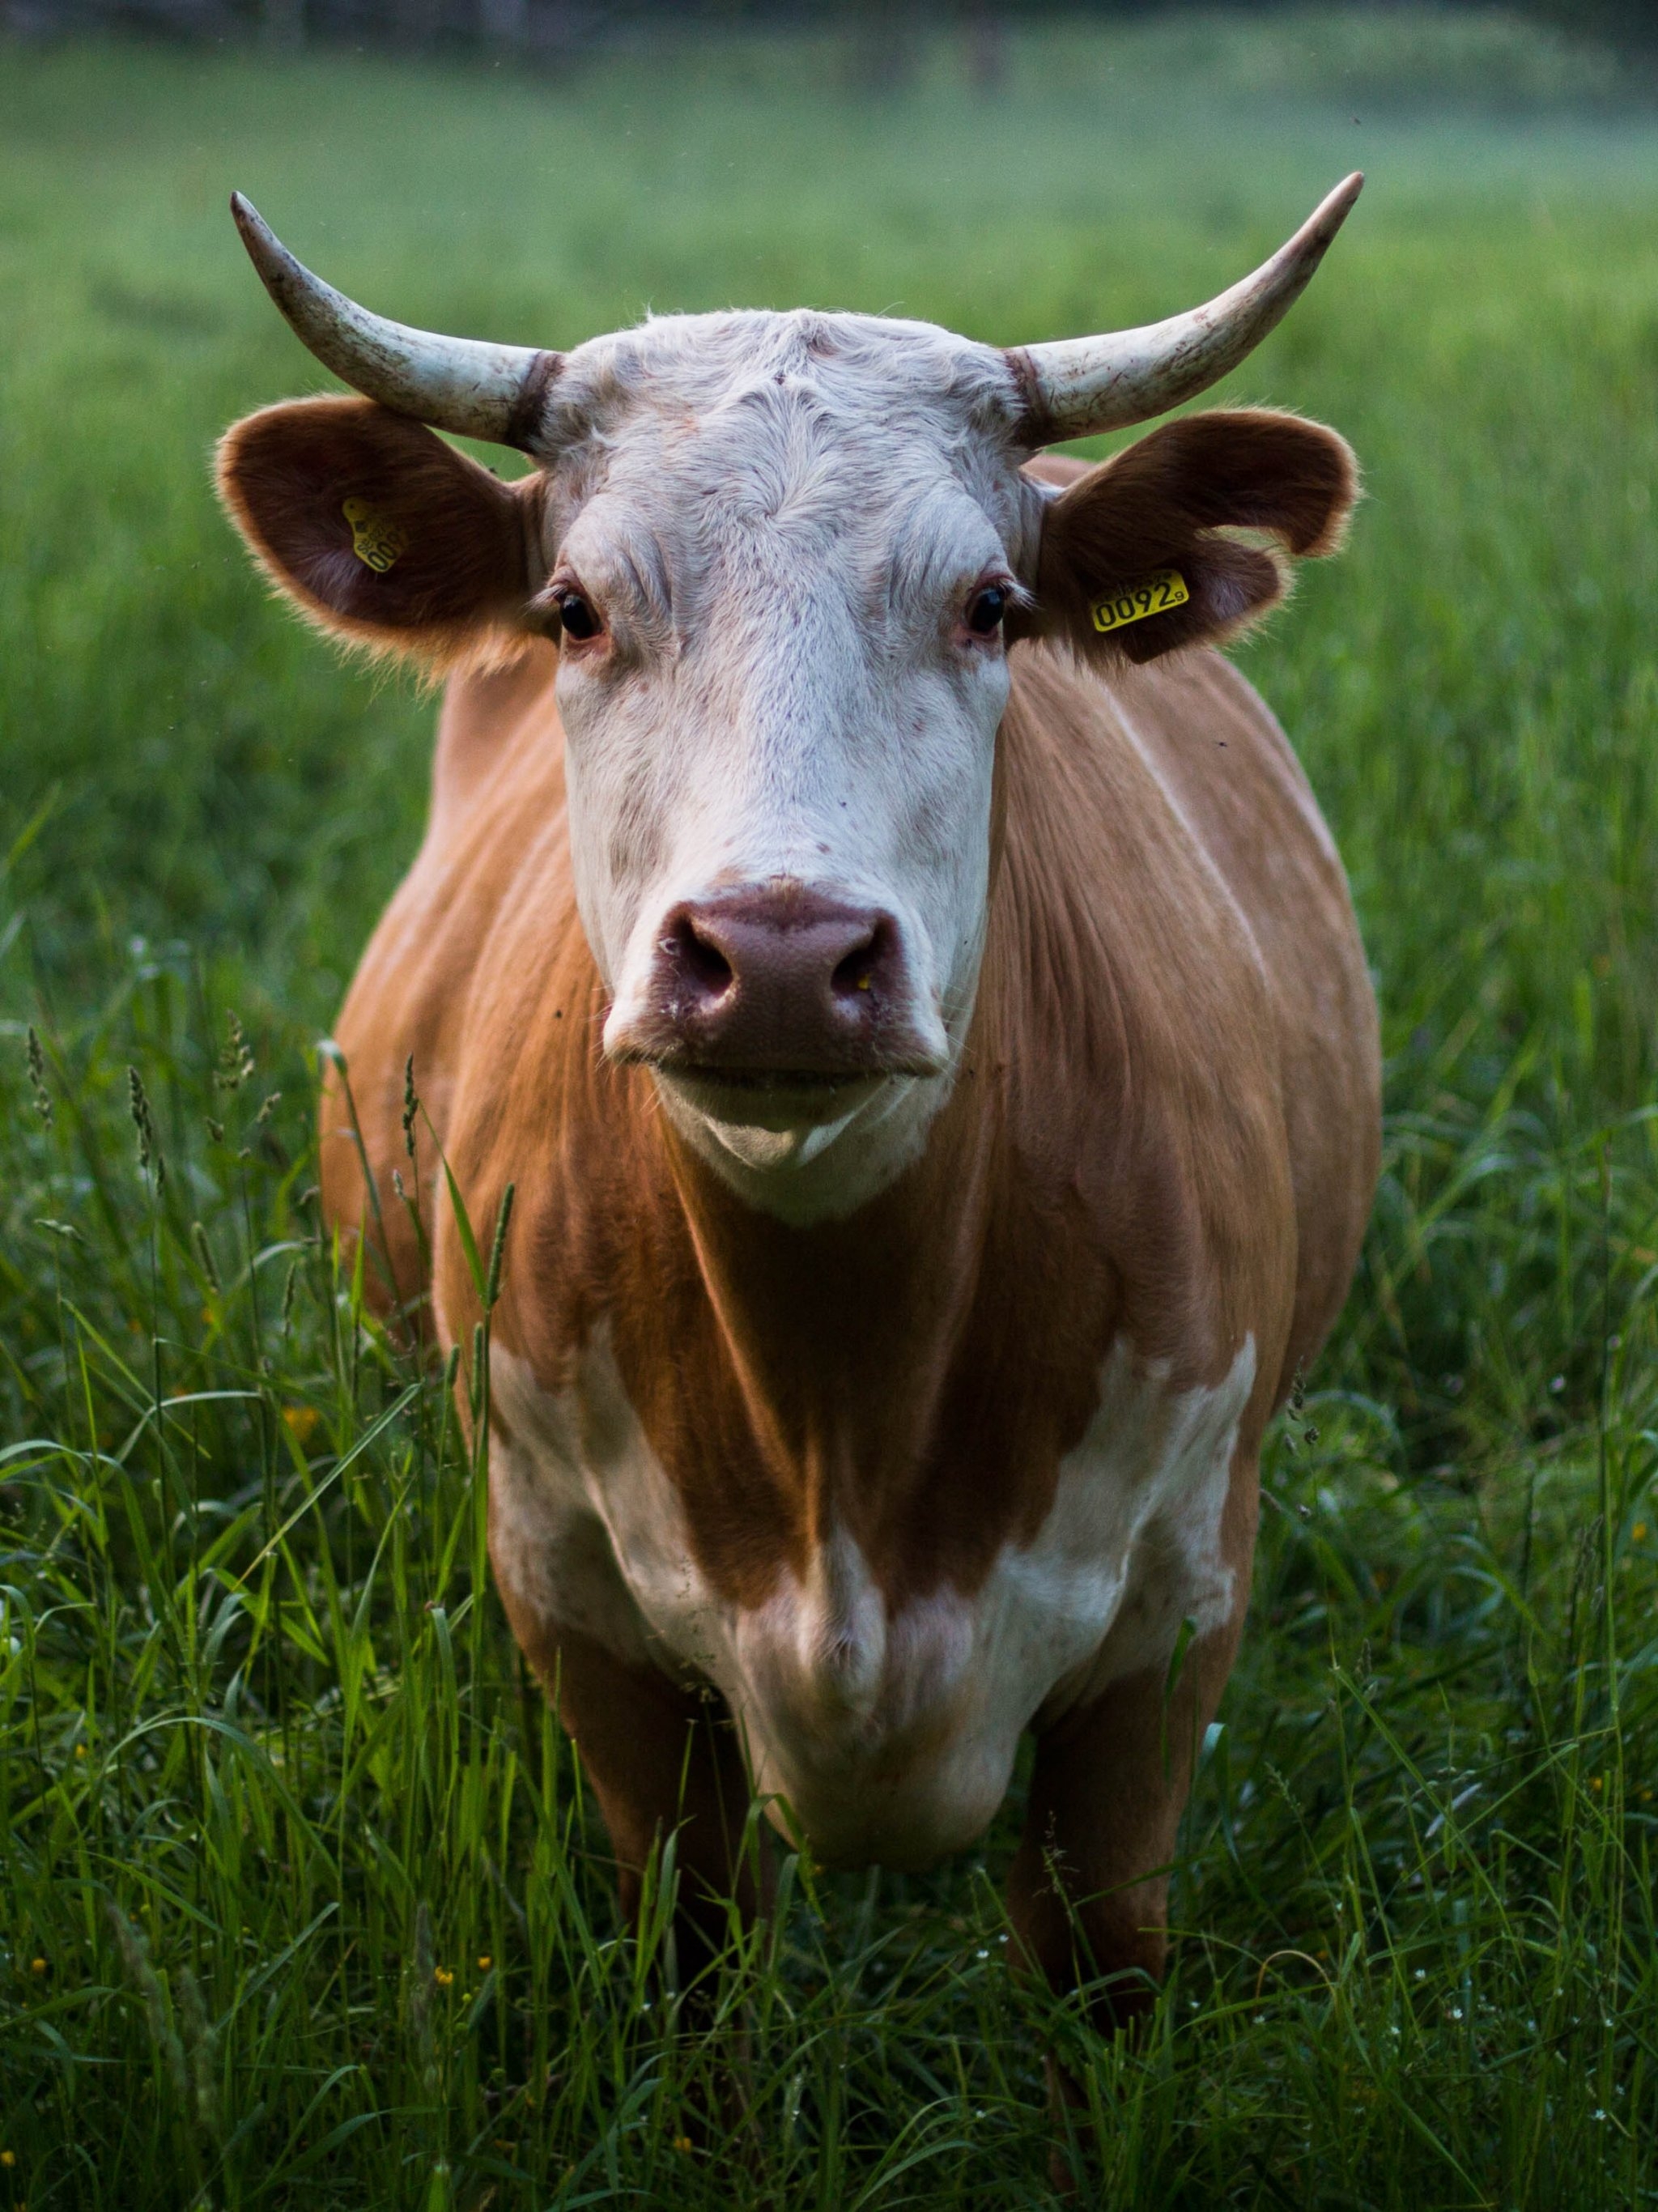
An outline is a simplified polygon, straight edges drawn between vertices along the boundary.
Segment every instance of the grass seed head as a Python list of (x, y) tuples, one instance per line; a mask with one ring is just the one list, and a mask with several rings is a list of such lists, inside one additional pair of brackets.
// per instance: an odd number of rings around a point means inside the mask
[(183, 2098), (189, 2089), (183, 2046), (169, 2017), (166, 1999), (151, 1960), (147, 1939), (112, 1899), (106, 1902), (106, 1915), (119, 1948), (129, 1981), (142, 2001), (151, 2040), (177, 2093)]
[(208, 2137), (216, 2136), (219, 2131), (217, 2090), (215, 2069), (215, 2033), (208, 2017), (197, 1980), (188, 1965), (181, 1965), (176, 1977), (185, 2046), (197, 2123)]
[(131, 1066), (127, 1069), (130, 1112), (137, 1136), (137, 1161), (142, 1173), (153, 1174), (155, 1189), (158, 1193), (166, 1187), (166, 1166), (155, 1131), (152, 1110), (143, 1083), (136, 1066)]
[(216, 1088), (234, 1093), (253, 1075), (255, 1066), (254, 1058), (237, 1015), (233, 1011), (228, 1016), (228, 1041), (220, 1051), (215, 1080)]
[(197, 1220), (191, 1223), (191, 1241), (204, 1274), (216, 1294), (222, 1294), (222, 1284), (208, 1233), (203, 1223)]
[(27, 1031), (26, 1051), (27, 1069), (32, 1091), (34, 1109), (48, 1128), (53, 1124), (53, 1106), (46, 1082), (46, 1065), (44, 1052), (36, 1030), (31, 1024)]

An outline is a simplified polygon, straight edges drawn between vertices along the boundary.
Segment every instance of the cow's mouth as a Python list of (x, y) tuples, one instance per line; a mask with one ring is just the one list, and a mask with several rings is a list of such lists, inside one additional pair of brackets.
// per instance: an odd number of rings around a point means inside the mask
[(683, 1046), (652, 1049), (653, 1040), (647, 1038), (606, 1044), (606, 1057), (615, 1064), (642, 1066), (674, 1082), (740, 1091), (821, 1093), (859, 1088), (899, 1078), (933, 1078), (944, 1071), (944, 1059), (925, 1049), (878, 1049), (840, 1059), (827, 1054), (817, 1062), (721, 1061)]
[(653, 1062), (659, 1072), (686, 1084), (714, 1089), (763, 1095), (779, 1092), (801, 1092), (822, 1095), (832, 1094), (880, 1079), (886, 1071), (830, 1071), (811, 1069), (762, 1069), (719, 1066), (668, 1060)]
[(761, 1068), (703, 1063), (672, 1055), (648, 1060), (654, 1073), (698, 1116), (727, 1127), (802, 1132), (841, 1124), (856, 1115), (892, 1080), (892, 1071), (885, 1069)]

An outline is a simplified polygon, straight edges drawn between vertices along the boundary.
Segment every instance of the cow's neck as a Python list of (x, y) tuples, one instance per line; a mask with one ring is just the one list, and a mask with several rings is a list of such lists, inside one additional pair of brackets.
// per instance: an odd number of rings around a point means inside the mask
[(845, 1217), (799, 1226), (744, 1203), (726, 1179), (665, 1126), (661, 1133), (696, 1264), (726, 1360), (772, 1478), (789, 1494), (801, 1533), (818, 1540), (834, 1526), (865, 1521), (872, 1493), (890, 1504), (908, 1490), (927, 1460), (982, 1268), (993, 1129), (967, 1085), (937, 1119), (913, 1164), (878, 1196)]

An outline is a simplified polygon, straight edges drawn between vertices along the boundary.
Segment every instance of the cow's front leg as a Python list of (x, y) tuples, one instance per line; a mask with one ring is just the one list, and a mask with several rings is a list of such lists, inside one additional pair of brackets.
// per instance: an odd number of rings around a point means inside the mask
[[(1106, 2035), (1132, 2028), (1153, 2006), (1166, 1960), (1168, 1876), (1202, 1737), (1230, 1672), (1242, 1624), (1241, 1618), (1193, 1644), (1171, 1693), (1167, 1668), (1148, 1669), (1116, 1682), (1039, 1738), (1024, 1826), (1007, 1887), (1010, 1916), (1024, 1958), (1060, 1993), (1086, 1987), (1092, 2024)], [(1051, 2051), (1048, 2069), (1054, 2119), (1069, 2135), (1063, 2112), (1086, 2103), (1084, 2087)], [(1063, 2195), (1072, 2195), (1079, 2182), (1062, 2135), (1050, 2154), (1050, 2179)]]
[(654, 1668), (628, 1664), (590, 1638), (548, 1624), (527, 1621), (509, 1604), (514, 1633), (580, 1751), (586, 1776), (594, 1790), (615, 1853), (622, 1904), (629, 1921), (638, 1919), (650, 1851), (676, 1830), (678, 1880), (674, 1930), (679, 1987), (689, 1990), (725, 1944), (733, 1898), (746, 1923), (765, 1906), (768, 1864), (760, 1838), (749, 1833), (750, 1784), (738, 1737), (722, 1701), (680, 1686)]
[(1022, 1840), (1009, 1878), (1008, 1903), (1017, 1941), (1057, 1992), (1088, 1986), (1093, 2021), (1105, 2033), (1129, 2026), (1152, 2008), (1166, 1956), (1168, 1874), (1204, 1730), (1212, 1719), (1236, 1652), (1241, 1619), (1193, 1643), (1171, 1692), (1167, 1668), (1146, 1669), (1114, 1683), (1085, 1706), (1075, 1710), (1039, 1739)]

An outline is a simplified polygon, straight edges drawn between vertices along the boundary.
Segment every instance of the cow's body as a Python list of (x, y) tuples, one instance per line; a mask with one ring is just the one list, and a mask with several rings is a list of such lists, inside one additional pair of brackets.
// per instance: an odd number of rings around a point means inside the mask
[[(489, 1222), (509, 1180), (519, 1196), (493, 1366), (492, 1559), (516, 1632), (550, 1674), (574, 1638), (604, 1668), (718, 1687), (740, 1727), (760, 1790), (780, 1796), (823, 1857), (920, 1864), (974, 1838), (1000, 1803), (1021, 1729), (1051, 1730), (1134, 1680), (1162, 1686), (1183, 1620), (1192, 1620), (1223, 1679), (1246, 1598), (1261, 1430), (1334, 1319), (1349, 1278), (1375, 1176), (1377, 1078), (1373, 1000), (1338, 857), (1278, 726), (1228, 663), (1206, 653), (1106, 680), (1042, 647), (1015, 648), (1013, 702), (1003, 728), (987, 950), (962, 1073), (918, 1164), (849, 1218), (797, 1229), (750, 1208), (675, 1138), (645, 1070), (608, 1064), (597, 1045), (606, 1003), (572, 895), (552, 650), (453, 687), (445, 712), (428, 838), (365, 958), (338, 1029), (405, 1296), (416, 1289), (417, 1257), (394, 1200), (406, 1055), (476, 1221)], [(474, 1300), (446, 1207), (432, 1208), (439, 1336), (465, 1335)], [(331, 1215), (358, 1220), (363, 1180), (337, 1102), (324, 1164)], [(572, 1717), (598, 1769), (613, 1726), (574, 1691)]]
[[(765, 1856), (741, 1844), (752, 1790), (824, 1860), (921, 1866), (977, 1837), (1001, 1802), (1023, 1730), (1038, 1738), (1010, 1901), (1023, 1948), (1057, 1984), (1102, 1976), (1107, 2010), (1136, 2009), (1163, 1956), (1163, 1869), (1246, 1607), (1261, 1435), (1345, 1296), (1376, 1170), (1376, 1012), (1339, 860), (1286, 741), (1247, 684), (1213, 652), (1282, 599), (1291, 560), (1335, 551), (1357, 491), (1354, 458), (1336, 433), (1288, 415), (1234, 410), (1172, 419), (1093, 471), (1040, 457), (1051, 441), (1150, 419), (1242, 360), (1303, 287), (1358, 190), (1351, 179), (1261, 270), (1206, 307), (1145, 330), (1002, 351), (924, 324), (799, 310), (661, 319), (558, 355), (423, 335), (368, 315), (301, 269), (244, 205), (238, 217), (272, 295), (314, 349), (368, 395), (268, 408), (235, 427), (220, 449), (223, 496), (276, 586), (336, 635), (452, 669), (428, 836), (352, 987), (324, 1117), (325, 1202), (335, 1224), (368, 1241), (386, 1298), (471, 1360), (481, 1296), (440, 1176), (434, 1133), (480, 1234), (517, 1188), (489, 1369), (491, 1558), (513, 1630), (579, 1741), (633, 1899), (653, 1841), (677, 1823), (682, 1972), (727, 1897), (762, 1897)], [(505, 486), (421, 423), (516, 443), (537, 465)], [(399, 1195), (410, 1060), (421, 1097), (416, 1226)]]

